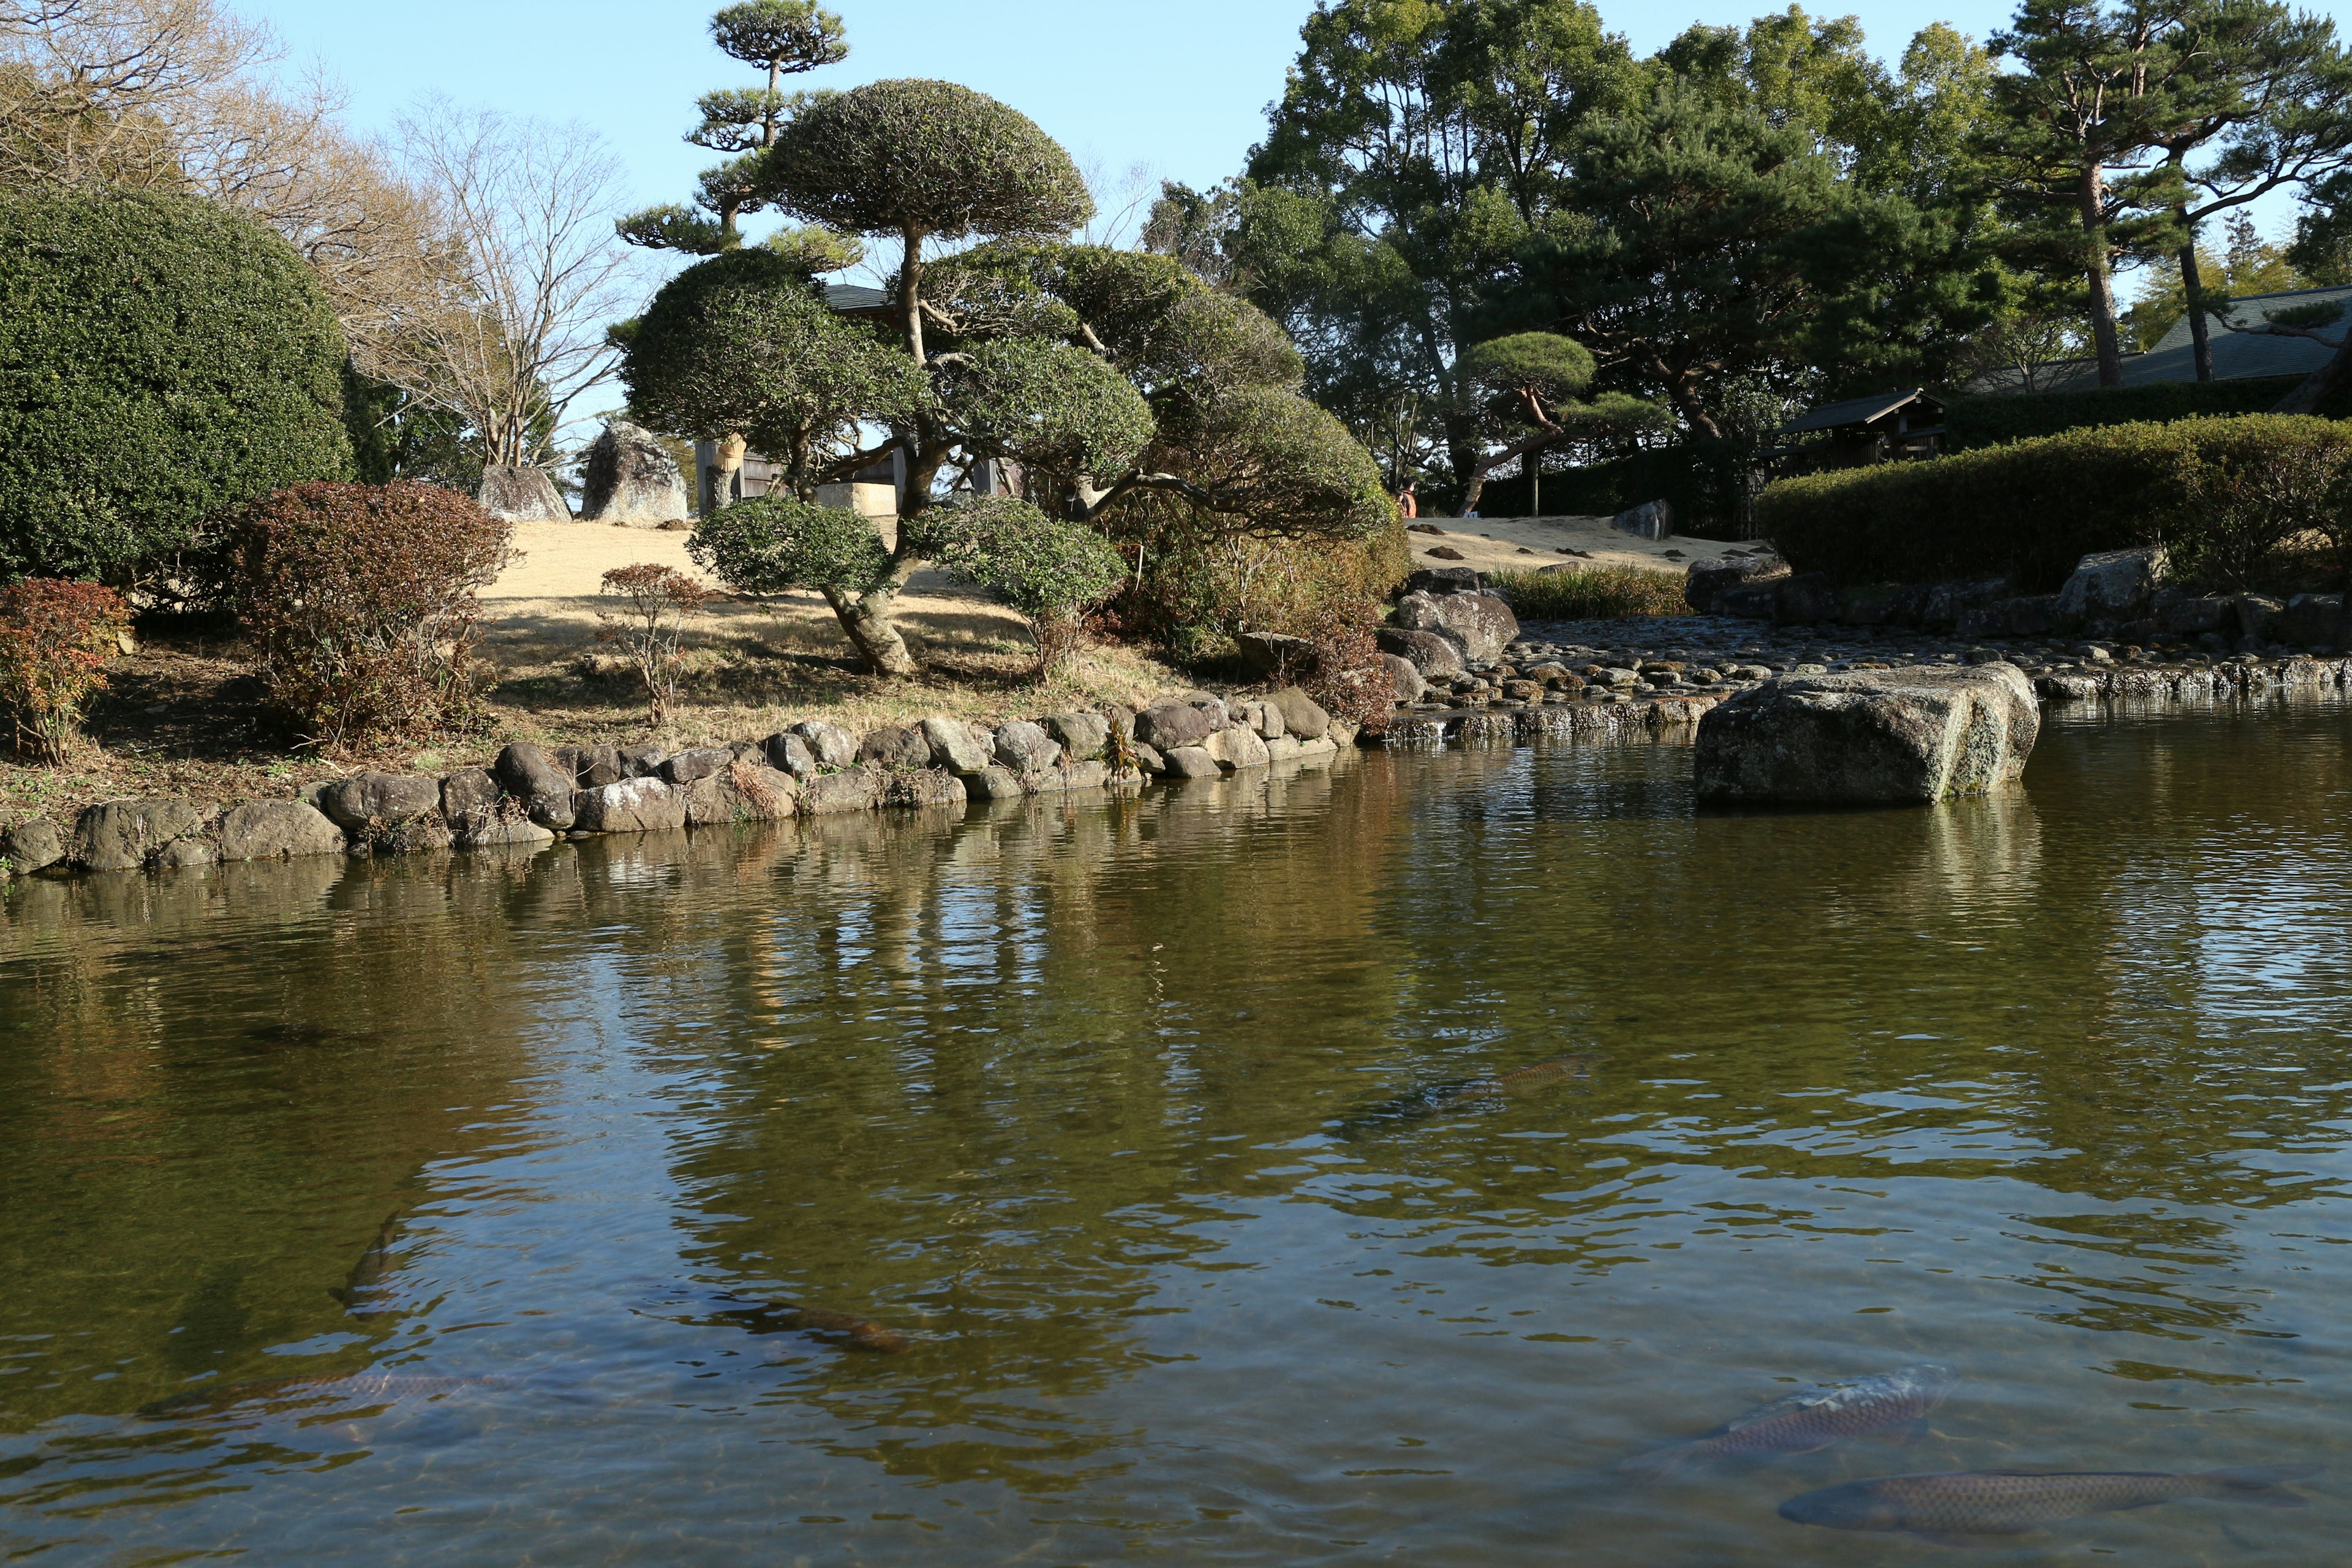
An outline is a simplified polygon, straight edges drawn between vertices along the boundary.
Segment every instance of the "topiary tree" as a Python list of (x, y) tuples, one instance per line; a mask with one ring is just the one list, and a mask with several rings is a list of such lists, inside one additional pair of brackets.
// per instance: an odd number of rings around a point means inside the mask
[(1549, 332), (1529, 331), (1477, 343), (1463, 358), (1467, 378), (1487, 395), (1485, 412), (1493, 426), (1504, 433), (1505, 446), (1480, 458), (1472, 469), (1458, 510), (1463, 516), (1474, 514), (1489, 474), (1513, 462), (1535, 463), (1544, 450), (1568, 442), (1645, 428), (1665, 428), (1670, 420), (1662, 409), (1622, 394), (1609, 393), (1590, 403), (1578, 402), (1596, 374), (1592, 354), (1575, 341)]
[[(740, 245), (740, 216), (763, 205), (751, 187), (758, 153), (772, 144), (796, 100), (782, 90), (782, 79), (836, 63), (847, 57), (841, 17), (809, 0), (744, 0), (716, 12), (709, 26), (713, 43), (727, 56), (767, 73), (765, 89), (715, 90), (697, 100), (702, 121), (684, 138), (696, 145), (734, 155), (702, 174), (694, 206), (668, 204), (642, 210), (618, 221), (618, 233), (632, 244), (702, 255), (716, 255)], [(834, 265), (854, 265), (854, 255)]]
[(311, 269), (287, 242), (248, 216), (195, 198), (168, 194), (104, 191), (0, 195), (0, 577), (79, 577), (151, 586), (215, 512), (289, 485), (345, 475), (352, 455), (340, 414), (346, 347)]
[[(1299, 359), (1278, 328), (1246, 303), (1217, 294), (1171, 259), (1053, 240), (1092, 209), (1068, 157), (1033, 124), (1005, 106), (950, 83), (887, 82), (810, 100), (781, 132), (763, 161), (762, 197), (814, 222), (901, 240), (895, 335), (861, 322), (822, 323), (805, 275), (751, 251), (705, 263), (675, 279), (632, 332), (626, 370), (639, 416), (685, 435), (739, 429), (786, 466), (797, 501), (740, 504), (707, 520), (696, 544), (714, 572), (748, 592), (811, 587), (826, 595), (852, 641), (882, 673), (908, 675), (917, 667), (893, 624), (894, 601), (916, 568), (936, 559), (996, 588), (1031, 617), (1048, 663), (1087, 597), (1038, 598), (1046, 581), (1094, 590), (1114, 538), (1146, 496), (1198, 526), (1265, 536), (1362, 539), (1393, 518), (1368, 454), (1297, 392)], [(895, 447), (908, 458), (896, 541), (887, 545), (864, 521), (809, 506), (818, 485), (845, 479)], [(936, 498), (993, 458), (1019, 475), (1021, 507), (968, 504), (934, 517)], [(979, 233), (999, 237), (928, 268), (927, 242)], [(886, 445), (856, 448), (860, 426), (887, 428)], [(878, 352), (904, 369), (886, 374)]]
[(1080, 643), (1083, 613), (1109, 596), (1125, 577), (1125, 562), (1103, 537), (1090, 530), (1053, 520), (1034, 505), (1011, 496), (978, 498), (934, 514), (934, 550), (940, 566), (989, 589), (1027, 621), (1038, 652), (1040, 674), (1049, 678), (1065, 668)]
[(982, 93), (944, 81), (898, 79), (814, 98), (786, 124), (763, 156), (753, 187), (761, 198), (818, 224), (853, 234), (898, 237), (903, 246), (897, 294), (908, 347), (918, 363), (926, 361), (920, 289), (925, 243), (973, 236), (1059, 237), (1088, 220), (1095, 208), (1083, 179), (1066, 152), (1028, 118)]

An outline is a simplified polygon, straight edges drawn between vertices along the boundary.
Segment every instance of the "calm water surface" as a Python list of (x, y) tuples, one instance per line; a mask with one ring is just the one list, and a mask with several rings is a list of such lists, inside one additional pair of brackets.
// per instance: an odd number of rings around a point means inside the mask
[[(2193, 1501), (2081, 1521), (1967, 1560), (2307, 1564), (2341, 1562), (2352, 1516), (2352, 715), (2322, 705), (2200, 719), (2053, 725), (2015, 799), (1933, 811), (1698, 816), (1685, 750), (1635, 746), (1360, 757), (1339, 773), (1193, 786), (1139, 801), (562, 847), (535, 860), (320, 864), (15, 886), (0, 899), (0, 1552), (48, 1563), (1316, 1563), (1704, 1565), (1938, 1562), (1942, 1547), (1784, 1522), (1782, 1499), (1853, 1477), (2016, 1465), (2156, 1469), (2315, 1464), (2299, 1511)], [(1935, 1416), (1833, 1448), (1633, 1488), (1607, 1467), (1797, 1389), (1930, 1359), (1961, 1380)], [(916, 1348), (869, 1354), (757, 1308), (788, 1300), (891, 1325)], [(1454, 1084), (1572, 1052), (1591, 1060), (1546, 1085), (1408, 1117)]]

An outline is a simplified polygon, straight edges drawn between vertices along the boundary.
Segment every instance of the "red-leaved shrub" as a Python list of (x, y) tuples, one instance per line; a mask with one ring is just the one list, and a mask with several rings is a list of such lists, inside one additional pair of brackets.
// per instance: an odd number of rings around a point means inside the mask
[(219, 556), (220, 588), (259, 649), (270, 700), (314, 742), (329, 748), (371, 734), (404, 734), (462, 722), (474, 713), (479, 697), (467, 666), (480, 608), (476, 595), (511, 559), (510, 527), (457, 491), (401, 480), (380, 487), (320, 481), (279, 491), (241, 509), (230, 519)]
[(105, 666), (129, 623), (128, 608), (113, 590), (93, 582), (29, 578), (0, 590), (0, 700), (13, 721), (15, 742), (19, 752), (47, 762), (63, 761), (78, 733), (84, 700), (106, 685)]

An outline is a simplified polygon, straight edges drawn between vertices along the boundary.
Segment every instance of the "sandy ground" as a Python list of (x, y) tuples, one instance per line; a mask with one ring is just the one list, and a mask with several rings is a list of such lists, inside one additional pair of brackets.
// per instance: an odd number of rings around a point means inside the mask
[[(1444, 531), (1443, 536), (1418, 531), (1409, 534), (1414, 563), (1434, 565), (1463, 564), (1480, 571), (1530, 570), (1562, 563), (1615, 565), (1680, 574), (1695, 560), (1717, 560), (1727, 552), (1750, 549), (1749, 544), (1680, 537), (1653, 542), (1616, 530), (1602, 517), (1565, 516), (1536, 518), (1419, 519)], [(1458, 563), (1429, 555), (1436, 546), (1459, 550), (1465, 559)]]

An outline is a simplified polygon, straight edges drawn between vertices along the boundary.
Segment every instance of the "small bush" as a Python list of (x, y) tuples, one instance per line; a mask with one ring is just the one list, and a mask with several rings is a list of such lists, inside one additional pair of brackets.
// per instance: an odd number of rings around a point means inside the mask
[(1132, 503), (1122, 542), (1131, 570), (1103, 619), (1122, 637), (1157, 640), (1181, 660), (1204, 659), (1231, 648), (1235, 635), (1245, 630), (1312, 637), (1333, 609), (1387, 598), (1413, 568), (1402, 521), (1391, 514), (1382, 526), (1358, 539), (1303, 538), (1189, 529), (1177, 508), (1168, 508), (1168, 526), (1149, 530), (1136, 526)]
[(856, 511), (804, 502), (788, 495), (737, 500), (698, 521), (688, 543), (688, 553), (696, 563), (740, 592), (766, 596), (802, 588), (853, 597), (882, 586), (891, 573), (890, 554), (872, 524)]
[(282, 491), (243, 508), (229, 525), (215, 560), (220, 592), (258, 646), (270, 700), (311, 740), (331, 748), (369, 734), (401, 734), (462, 722), (473, 716), (478, 698), (468, 665), (479, 607), (476, 594), (512, 560), (509, 526), (456, 492), (423, 484), (397, 482), (381, 487), (318, 482)]
[(652, 721), (657, 725), (665, 723), (677, 697), (681, 659), (679, 645), (686, 619), (702, 609), (714, 594), (696, 579), (663, 564), (639, 563), (606, 571), (602, 577), (602, 591), (627, 601), (624, 610), (600, 613), (599, 640), (618, 644), (638, 672), (646, 689)]
[(95, 583), (28, 578), (0, 591), (0, 700), (11, 716), (17, 750), (36, 759), (53, 763), (64, 760), (78, 735), (84, 701), (106, 684), (105, 668), (129, 622), (126, 605), (112, 590)]
[(250, 217), (190, 195), (110, 191), (0, 194), (0, 576), (98, 577), (120, 584), (163, 572), (215, 512), (291, 484), (348, 476), (352, 452), (340, 418), (344, 342), (311, 269), (289, 243)]
[(1759, 500), (1759, 522), (1797, 572), (1822, 571), (1843, 583), (1921, 583), (1958, 578), (2004, 577), (2028, 592), (2054, 591), (2087, 553), (2158, 544), (2168, 547), (2178, 575), (2242, 584), (2273, 566), (2283, 528), (2329, 527), (2338, 479), (2352, 469), (2352, 426), (2317, 417), (2259, 416), (2099, 426), (1932, 459), (1828, 472), (1777, 481)]
[(1532, 620), (1609, 619), (1647, 616), (1669, 616), (1687, 613), (1684, 574), (1620, 566), (1593, 566), (1531, 572), (1500, 571), (1487, 574), (1489, 588), (1507, 601), (1517, 616)]
[(982, 498), (921, 520), (939, 535), (933, 559), (943, 569), (986, 587), (1027, 621), (1038, 650), (1040, 673), (1049, 677), (1063, 669), (1084, 640), (1084, 613), (1108, 597), (1125, 577), (1125, 562), (1101, 535), (1082, 525), (1055, 521), (1030, 503), (1012, 498)]

